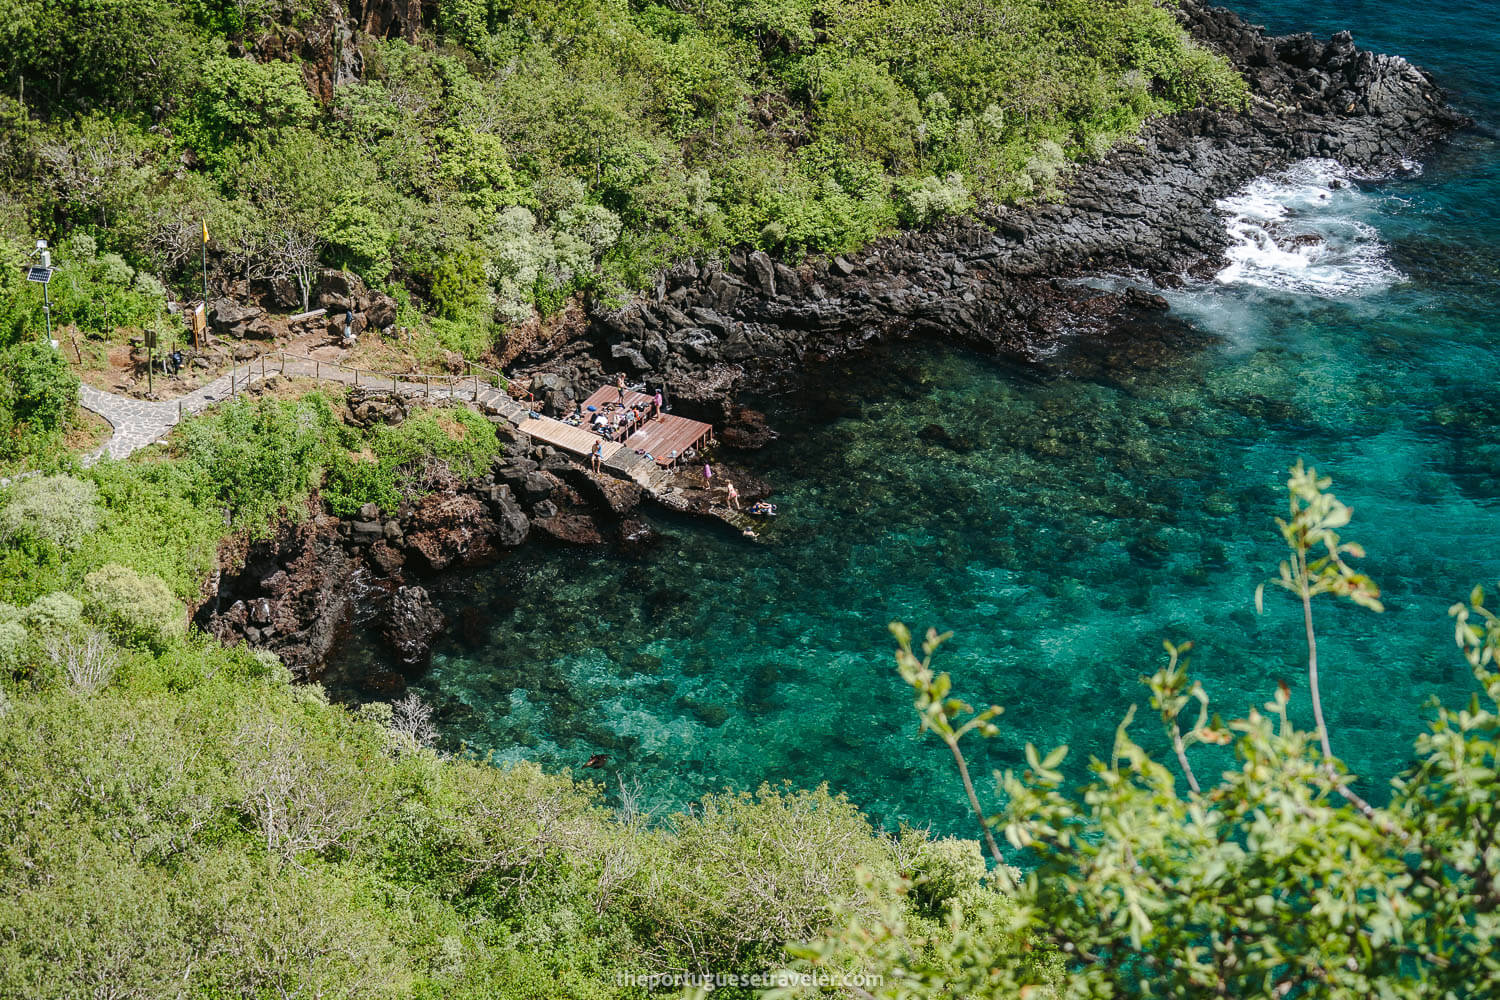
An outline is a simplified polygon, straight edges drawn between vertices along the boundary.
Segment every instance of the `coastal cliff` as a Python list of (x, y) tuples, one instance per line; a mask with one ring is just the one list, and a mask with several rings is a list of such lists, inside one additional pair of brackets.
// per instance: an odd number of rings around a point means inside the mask
[(1324, 40), (1305, 34), (1273, 38), (1229, 10), (1184, 0), (1180, 16), (1194, 38), (1230, 59), (1251, 86), (1250, 106), (1242, 112), (1202, 110), (1154, 120), (1136, 141), (1123, 143), (1100, 161), (1079, 166), (1058, 200), (990, 209), (973, 218), (885, 239), (857, 253), (789, 265), (760, 252), (731, 255), (725, 263), (687, 261), (661, 275), (653, 291), (616, 310), (595, 310), (584, 333), (569, 343), (547, 345), (519, 359), (527, 368), (557, 376), (549, 402), (556, 407), (615, 371), (659, 383), (688, 411), (733, 425), (743, 416), (733, 405), (740, 385), (806, 370), (810, 363), (892, 337), (934, 336), (1027, 360), (1044, 356), (1065, 336), (1098, 333), (1166, 309), (1163, 299), (1137, 287), (1107, 294), (1073, 282), (1088, 276), (1120, 276), (1162, 286), (1209, 275), (1221, 267), (1228, 238), (1216, 203), (1254, 178), (1308, 158), (1331, 158), (1365, 178), (1397, 175), (1435, 143), (1466, 124), (1431, 75), (1402, 58), (1361, 50), (1346, 31)]
[[(619, 373), (665, 386), (678, 411), (714, 421), (730, 447), (759, 448), (775, 437), (761, 415), (738, 404), (745, 385), (817, 377), (819, 363), (887, 339), (924, 336), (950, 340), (1024, 360), (1043, 358), (1065, 337), (1103, 335), (1160, 320), (1167, 303), (1149, 289), (1212, 275), (1222, 264), (1228, 237), (1215, 203), (1259, 176), (1308, 158), (1332, 158), (1364, 178), (1397, 175), (1434, 144), (1466, 123), (1430, 75), (1401, 58), (1361, 50), (1345, 32), (1323, 41), (1306, 34), (1273, 38), (1229, 11), (1185, 0), (1181, 16), (1195, 38), (1231, 59), (1252, 87), (1245, 111), (1199, 111), (1155, 120), (1140, 137), (1077, 169), (1058, 200), (991, 209), (971, 218), (884, 239), (857, 253), (788, 264), (758, 251), (703, 265), (688, 260), (662, 274), (651, 292), (616, 310), (595, 309), (563, 342), (539, 340), (517, 359), (544, 410), (561, 412)], [(419, 582), (428, 574), (483, 564), (532, 537), (568, 544), (618, 543), (626, 551), (650, 543), (651, 531), (629, 505), (609, 504), (568, 459), (526, 440), (510, 438), (506, 456), (480, 484), (444, 490), (383, 520), (374, 513), (345, 522), (324, 516), (258, 545), (222, 578), (198, 621), (223, 639), (270, 647), (301, 675), (315, 676), (339, 637), (356, 620), (379, 629), (399, 668), (377, 667), (339, 682), (375, 694), (390, 694), (423, 669), (431, 641), (446, 627)], [(1125, 278), (1122, 291), (1102, 291), (1078, 280), (1093, 277)]]

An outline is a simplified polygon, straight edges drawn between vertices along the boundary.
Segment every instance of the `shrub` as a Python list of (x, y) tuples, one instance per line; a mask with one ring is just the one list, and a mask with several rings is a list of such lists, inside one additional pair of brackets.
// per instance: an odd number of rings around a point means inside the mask
[(13, 671), (19, 666), (20, 657), (28, 637), (26, 630), (18, 621), (0, 620), (0, 670)]
[(967, 904), (982, 890), (982, 881), (986, 874), (986, 864), (978, 841), (953, 838), (930, 839), (908, 835), (908, 839), (919, 839), (911, 862), (912, 896), (924, 913), (934, 917), (942, 916), (954, 903)]
[(70, 630), (82, 620), (83, 604), (69, 593), (54, 592), (37, 597), (25, 610), (23, 621), (27, 627), (41, 634), (54, 634)]
[(108, 564), (85, 577), (86, 602), (85, 610), (89, 617), (107, 628), (121, 642), (159, 649), (185, 632), (186, 610), (160, 578), (117, 564)]
[(10, 383), (3, 404), (12, 412), (14, 421), (27, 425), (29, 429), (46, 433), (60, 430), (70, 421), (78, 398), (80, 381), (56, 349), (40, 341), (27, 341), (12, 348), (4, 355)]
[(103, 520), (103, 511), (98, 501), (98, 488), (94, 483), (77, 479), (66, 474), (23, 479), (11, 488), (9, 499), (0, 508), (0, 538), (28, 537), (51, 545), (62, 551), (75, 551), (86, 537), (98, 529)]
[(434, 473), (447, 470), (466, 482), (484, 474), (501, 448), (492, 426), (482, 416), (465, 407), (446, 407), (417, 413), (397, 426), (378, 425), (363, 444), (373, 456), (373, 461), (343, 453), (334, 459), (325, 477), (324, 498), (334, 512), (348, 517), (366, 502), (375, 502), (388, 511), (396, 509), (403, 497), (425, 489)]
[(90, 631), (85, 634), (63, 634), (49, 639), (46, 644), (47, 657), (62, 671), (73, 691), (86, 694), (102, 689), (113, 680), (118, 661), (118, 656), (106, 637), (98, 631)]
[(963, 177), (955, 171), (942, 178), (930, 176), (899, 186), (897, 194), (898, 212), (902, 222), (908, 225), (928, 225), (946, 217), (963, 213), (973, 206), (973, 201)]
[(861, 814), (847, 799), (824, 788), (809, 792), (762, 786), (757, 792), (708, 796), (693, 814), (674, 816), (672, 837), (662, 838), (621, 902), (641, 937), (654, 950), (651, 959), (666, 968), (755, 970), (775, 960), (781, 943), (808, 938), (830, 924), (830, 903), (862, 912), (868, 901), (855, 869), (894, 877), (894, 863)]
[(224, 407), (208, 417), (187, 422), (174, 434), (174, 450), (194, 472), (195, 486), (216, 499), (238, 525), (259, 531), (284, 510), (300, 502), (316, 484), (317, 476), (327, 458), (329, 439), (337, 439), (339, 428), (325, 397), (312, 395), (290, 404), (271, 399), (238, 402)]

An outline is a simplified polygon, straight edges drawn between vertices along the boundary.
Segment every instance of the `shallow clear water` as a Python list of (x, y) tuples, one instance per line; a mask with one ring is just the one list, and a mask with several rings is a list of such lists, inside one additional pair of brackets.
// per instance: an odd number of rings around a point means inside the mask
[[(1279, 678), (1292, 684), (1301, 721), (1310, 725), (1297, 615), (1289, 594), (1267, 593), (1267, 615), (1256, 617), (1251, 594), (1281, 558), (1274, 526), (1287, 465), (1300, 456), (1334, 477), (1390, 608), (1383, 616), (1329, 602), (1320, 610), (1325, 702), (1335, 750), (1376, 786), (1405, 764), (1429, 694), (1461, 698), (1471, 682), (1453, 647), (1445, 608), (1477, 582), (1500, 579), (1500, 412), (1494, 332), (1500, 313), (1500, 179), (1493, 80), (1500, 54), (1481, 5), (1255, 3), (1237, 6), (1276, 29), (1353, 27), (1360, 42), (1406, 54), (1439, 71), (1482, 126), (1422, 165), (1421, 175), (1353, 186), (1319, 163), (1249, 189), (1222, 206), (1242, 246), (1221, 280), (1171, 294), (1173, 325), (1102, 343), (1075, 342), (1043, 368), (1022, 370), (942, 346), (907, 345), (820, 373), (821, 385), (762, 400), (783, 438), (746, 462), (775, 484), (782, 513), (763, 548), (694, 523), (657, 518), (667, 540), (639, 562), (600, 552), (530, 550), (499, 567), (438, 582), (439, 601), (461, 627), (439, 647), (420, 689), (440, 706), (446, 737), (501, 757), (575, 768), (597, 751), (612, 755), (602, 779), (637, 784), (649, 803), (668, 808), (712, 790), (781, 780), (843, 789), (878, 821), (968, 831), (958, 787), (938, 746), (921, 738), (889, 655), (888, 620), (956, 631), (942, 662), (970, 700), (1005, 704), (1001, 736), (978, 753), (989, 767), (1020, 761), (1024, 743), (1073, 745), (1073, 763), (1105, 753), (1123, 711), (1147, 697), (1137, 678), (1160, 663), (1162, 638), (1195, 642), (1194, 666), (1226, 718), (1264, 700)], [(1155, 729), (1143, 718), (1135, 734), (1155, 746)]]

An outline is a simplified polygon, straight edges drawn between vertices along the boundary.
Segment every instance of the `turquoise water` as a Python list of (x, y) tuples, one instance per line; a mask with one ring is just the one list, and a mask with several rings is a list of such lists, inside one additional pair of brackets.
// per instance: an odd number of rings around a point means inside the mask
[[(921, 738), (889, 656), (888, 620), (955, 630), (943, 662), (970, 700), (1005, 704), (1001, 737), (976, 752), (988, 767), (1019, 762), (1024, 742), (1072, 744), (1075, 762), (1103, 753), (1124, 710), (1147, 699), (1137, 677), (1160, 663), (1162, 638), (1195, 642), (1194, 667), (1226, 717), (1264, 700), (1279, 678), (1291, 683), (1300, 720), (1310, 725), (1296, 610), (1289, 595), (1268, 593), (1266, 616), (1255, 616), (1251, 594), (1281, 558), (1274, 526), (1287, 464), (1301, 456), (1333, 476), (1390, 607), (1383, 616), (1329, 603), (1320, 610), (1326, 708), (1335, 749), (1374, 786), (1405, 765), (1429, 694), (1462, 698), (1471, 682), (1453, 647), (1445, 608), (1477, 582), (1500, 579), (1500, 411), (1494, 331), (1500, 314), (1500, 163), (1493, 131), (1500, 50), (1481, 4), (1260, 3), (1237, 6), (1276, 29), (1353, 27), (1360, 42), (1403, 53), (1437, 70), (1481, 126), (1423, 164), (1420, 175), (1347, 186), (1328, 165), (1308, 164), (1225, 203), (1239, 242), (1235, 266), (1217, 281), (1171, 294), (1171, 324), (1104, 343), (1073, 343), (1039, 367), (1020, 369), (943, 346), (905, 345), (818, 373), (819, 384), (761, 400), (783, 437), (746, 463), (775, 484), (782, 513), (763, 548), (696, 524), (657, 517), (666, 541), (638, 562), (601, 552), (530, 550), (501, 566), (437, 582), (439, 601), (464, 627), (442, 642), (419, 689), (438, 706), (446, 738), (507, 759), (534, 758), (560, 770), (606, 752), (612, 763), (596, 775), (666, 809), (712, 790), (781, 780), (843, 789), (878, 821), (967, 831), (959, 790), (940, 748)], [(1323, 242), (1298, 248), (1287, 236), (1316, 233)], [(1137, 738), (1157, 746), (1154, 727), (1141, 721)]]

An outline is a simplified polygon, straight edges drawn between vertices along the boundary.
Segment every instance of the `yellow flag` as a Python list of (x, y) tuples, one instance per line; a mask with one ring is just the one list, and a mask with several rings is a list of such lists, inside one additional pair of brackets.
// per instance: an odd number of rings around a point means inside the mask
[(203, 243), (206, 245), (209, 239), (209, 234), (206, 222), (206, 219), (202, 224), (202, 229)]

